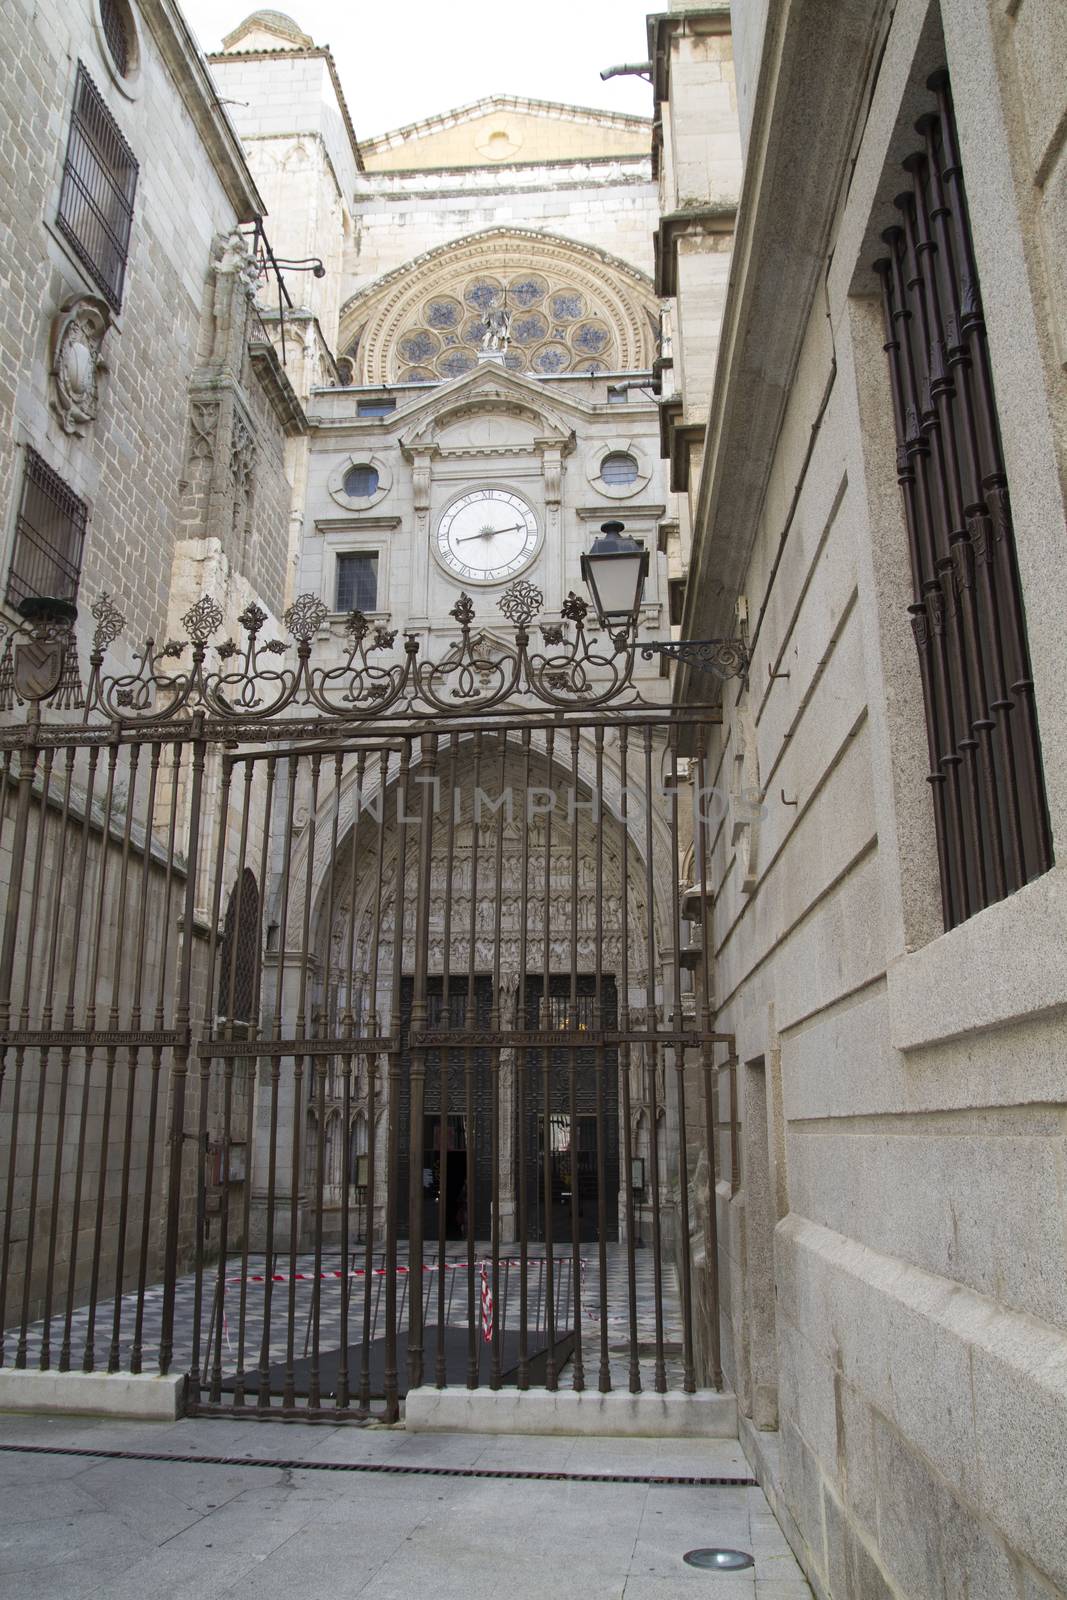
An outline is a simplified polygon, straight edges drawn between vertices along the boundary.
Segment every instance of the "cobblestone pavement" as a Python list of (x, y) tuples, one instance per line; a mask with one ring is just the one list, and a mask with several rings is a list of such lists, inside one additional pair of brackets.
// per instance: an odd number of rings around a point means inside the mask
[[(275, 1256), (272, 1269), (269, 1363), (284, 1362), (291, 1274), (296, 1358), (309, 1352), (317, 1300), (320, 1352), (334, 1350), (340, 1345), (341, 1303), (347, 1285), (337, 1251), (324, 1251), (318, 1279), (313, 1254)], [(220, 1323), (217, 1267), (205, 1270), (200, 1309), (201, 1362), (206, 1364), (217, 1343), (224, 1379), (237, 1370), (242, 1349), (245, 1369), (256, 1367), (262, 1345), (267, 1267), (264, 1256), (228, 1259), (222, 1285)], [(610, 1373), (613, 1388), (628, 1386), (629, 1292), (625, 1248), (612, 1244), (607, 1253), (607, 1320)], [(654, 1389), (656, 1331), (653, 1251), (647, 1247), (635, 1253), (636, 1326), (642, 1389)], [(581, 1248), (580, 1305), (587, 1388), (596, 1386), (601, 1320), (598, 1255), (595, 1244)], [(668, 1388), (682, 1389), (681, 1306), (674, 1267), (665, 1263), (662, 1273), (662, 1332)], [(173, 1372), (190, 1369), (197, 1311), (194, 1274), (185, 1274), (176, 1285)], [(467, 1328), (467, 1256), (452, 1249), (447, 1258), (445, 1320), (449, 1326)], [(143, 1371), (154, 1371), (158, 1356), (163, 1304), (162, 1284), (147, 1288), (142, 1311)], [(497, 1315), (499, 1326), (514, 1330), (519, 1326), (518, 1265), (507, 1256), (499, 1277)], [(530, 1251), (528, 1324), (533, 1336), (545, 1324), (545, 1257)], [(570, 1327), (574, 1302), (571, 1254), (556, 1254), (557, 1327)], [(349, 1280), (349, 1343), (359, 1342), (364, 1295), (363, 1252), (353, 1250), (354, 1271)], [(95, 1367), (105, 1369), (114, 1328), (114, 1300), (98, 1304), (93, 1341)], [(128, 1370), (137, 1313), (137, 1295), (122, 1296), (118, 1339), (119, 1367)], [(89, 1310), (80, 1307), (71, 1317), (71, 1368), (80, 1370), (89, 1330)], [(372, 1337), (384, 1327), (383, 1258), (378, 1254), (371, 1293)], [(425, 1275), (426, 1327), (437, 1324), (436, 1265)], [(39, 1363), (43, 1322), (28, 1329), (26, 1363), (32, 1367)], [(56, 1365), (64, 1334), (64, 1319), (56, 1316), (51, 1322), (51, 1364)], [(480, 1262), (488, 1259), (489, 1245), (476, 1246), (475, 1315), (480, 1316)], [(7, 1330), (4, 1361), (12, 1364), (18, 1340), (17, 1330)], [(402, 1278), (398, 1293), (399, 1323), (406, 1324), (407, 1281)], [(560, 1375), (564, 1387), (570, 1383), (570, 1363)]]
[[(736, 1442), (408, 1435), (401, 1429), (200, 1419), (169, 1424), (0, 1416), (0, 1600), (138, 1600), (299, 1599), (433, 1600), (574, 1600), (812, 1600), (808, 1589), (760, 1489), (742, 1485), (697, 1487), (624, 1481), (625, 1475), (748, 1478), (748, 1466)], [(683, 1564), (684, 1552), (712, 1544), (750, 1551), (756, 1564), (742, 1572), (712, 1575)], [(507, 1477), (515, 1471), (606, 1474), (609, 1481)], [(170, 1460), (63, 1454), (63, 1450), (137, 1452)], [(321, 1470), (326, 1465), (388, 1467), (391, 1471)], [(437, 1469), (432, 1475), (396, 1471), (420, 1466)], [(500, 1476), (463, 1476), (472, 1466)], [(48, 1453), (21, 1453), (9, 1447), (30, 1445)]]

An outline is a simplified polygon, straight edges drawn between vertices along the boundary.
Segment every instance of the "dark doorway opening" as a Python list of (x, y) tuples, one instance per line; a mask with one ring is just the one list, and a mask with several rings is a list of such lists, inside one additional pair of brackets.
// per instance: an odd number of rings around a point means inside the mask
[[(577, 1150), (571, 1148), (571, 1122), (568, 1114), (555, 1112), (550, 1117), (550, 1197), (553, 1239), (564, 1240), (571, 1238), (573, 1207), (576, 1199), (579, 1224), (579, 1241), (594, 1242), (598, 1238), (596, 1117), (588, 1115), (576, 1117)], [(538, 1239), (545, 1236), (544, 1218), (545, 1210), (544, 1117), (538, 1117), (538, 1200), (535, 1226)], [(609, 1214), (615, 1202), (613, 1193), (607, 1195)], [(617, 1167), (612, 1178), (617, 1190)]]
[(467, 1234), (467, 1146), (465, 1118), (451, 1113), (447, 1118), (444, 1154), (442, 1150), (442, 1117), (438, 1114), (425, 1114), (424, 1119), (423, 1164), (423, 1239), (439, 1238), (442, 1204), (444, 1208), (445, 1236), (447, 1240), (463, 1240)]
[[(552, 1237), (557, 1242), (571, 1239), (573, 1194), (577, 1198), (580, 1241), (591, 1242), (598, 1237), (597, 1168), (598, 1075), (603, 1121), (601, 1139), (605, 1201), (605, 1236), (618, 1239), (619, 1175), (619, 1094), (617, 1049), (589, 1044), (548, 1049), (526, 1048), (523, 1066), (524, 1096), (520, 1098), (515, 1049), (502, 1052), (501, 1074), (514, 1076), (514, 1120), (510, 1142), (501, 1128), (501, 1143), (524, 1144), (529, 1239), (544, 1240), (546, 1209), (544, 1166), (545, 1067), (548, 1072), (548, 1112), (550, 1127)], [(475, 1239), (490, 1238), (492, 1189), (491, 1050), (464, 1046), (464, 1032), (489, 1029), (492, 1009), (492, 979), (478, 974), (470, 991), (467, 975), (449, 978), (447, 1001), (440, 975), (428, 978), (428, 1026), (456, 1029), (456, 1046), (426, 1051), (421, 1185), (424, 1241), (438, 1239), (443, 1188), (447, 1240), (464, 1240), (471, 1204)], [(543, 975), (530, 975), (526, 980), (524, 1005), (513, 1026), (531, 1032), (553, 1031), (568, 1039), (616, 1026), (617, 1002), (614, 976), (601, 976), (599, 1014), (594, 974), (578, 974), (573, 989), (570, 974), (555, 974), (550, 979), (547, 1005), (542, 1003)], [(402, 979), (403, 1060), (399, 1104), (400, 1152), (397, 1203), (400, 1237), (409, 1231), (410, 1025), (413, 979)], [(572, 1063), (574, 1071), (575, 1124), (573, 1152), (570, 1112)], [(441, 1151), (442, 1111), (447, 1119), (447, 1161)], [(506, 1182), (501, 1200), (508, 1205)]]
[[(423, 1162), (421, 1178), (424, 1240), (438, 1238), (441, 1168), (445, 1168), (446, 1238), (466, 1239), (469, 1206), (473, 1206), (474, 1238), (484, 1240), (490, 1236), (492, 1183), (490, 1127), (490, 1051), (484, 1048), (464, 1048), (463, 1031), (489, 1028), (493, 985), (488, 975), (475, 975), (471, 998), (466, 974), (449, 979), (447, 1001), (442, 976), (430, 976), (427, 987), (427, 1026), (456, 1029), (456, 1047), (427, 1051), (425, 1064)], [(402, 978), (403, 1057), (399, 1104), (400, 1152), (397, 1200), (399, 1236), (407, 1238), (409, 1227), (410, 1030), (413, 978)], [(440, 1131), (443, 1103), (448, 1121), (447, 1160), (442, 1161)], [(474, 999), (468, 1024), (468, 999)]]

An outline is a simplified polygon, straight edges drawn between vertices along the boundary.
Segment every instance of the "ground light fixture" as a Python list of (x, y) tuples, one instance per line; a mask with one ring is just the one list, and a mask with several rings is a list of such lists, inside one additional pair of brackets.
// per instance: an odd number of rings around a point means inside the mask
[(649, 553), (642, 542), (626, 535), (623, 522), (611, 521), (602, 524), (600, 535), (581, 559), (582, 575), (601, 626), (618, 637), (632, 632), (635, 640), (629, 648), (640, 649), (643, 660), (650, 660), (658, 653), (723, 678), (746, 676), (749, 660), (747, 647), (742, 639), (636, 641), (636, 635), (645, 582), (649, 571)]
[(683, 1558), (684, 1562), (698, 1569), (721, 1572), (740, 1571), (754, 1566), (754, 1560), (751, 1554), (740, 1550), (717, 1547), (695, 1548), (685, 1554)]

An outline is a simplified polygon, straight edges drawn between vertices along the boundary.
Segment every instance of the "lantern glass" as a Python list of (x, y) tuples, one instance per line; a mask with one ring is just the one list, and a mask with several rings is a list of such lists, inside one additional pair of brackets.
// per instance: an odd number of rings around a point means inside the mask
[(624, 535), (622, 523), (607, 523), (588, 553), (582, 556), (583, 578), (590, 592), (597, 615), (602, 625), (606, 627), (636, 623), (649, 565), (649, 554), (642, 543)]

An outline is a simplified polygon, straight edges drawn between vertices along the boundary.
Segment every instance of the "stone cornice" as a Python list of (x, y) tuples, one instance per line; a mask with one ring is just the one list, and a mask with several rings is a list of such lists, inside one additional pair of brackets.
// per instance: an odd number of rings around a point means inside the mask
[(706, 425), (704, 420), (685, 422), (682, 396), (672, 396), (659, 403), (660, 457), (670, 462), (669, 485), (674, 493), (687, 492), (689, 485), (690, 454), (693, 447), (702, 439)]
[[(650, 185), (652, 181), (651, 158), (646, 151), (627, 155), (575, 157), (507, 163), (426, 168), (389, 168), (363, 172), (355, 193), (379, 200), (394, 199), (407, 202), (414, 195), (425, 193), (437, 198), (457, 198), (486, 193), (512, 193), (523, 176), (546, 173), (546, 180), (518, 186), (531, 193), (552, 192), (578, 187), (607, 185), (620, 186)], [(600, 172), (609, 173), (612, 168), (624, 170), (620, 177), (599, 178)], [(450, 180), (458, 180), (465, 176), (473, 180), (453, 187), (441, 187)], [(582, 179), (584, 169), (591, 169), (596, 176)]]
[[(694, 520), (691, 572), (682, 624), (683, 637), (708, 637), (729, 633), (763, 510), (766, 489), (807, 323), (831, 245), (839, 202), (888, 0), (793, 0), (786, 8), (771, 8), (759, 74), (733, 252), (733, 270), (724, 313)], [(686, 698), (689, 672), (679, 671), (677, 695)], [(812, 110), (833, 105), (832, 117)]]
[(319, 534), (345, 533), (362, 530), (385, 531), (394, 531), (402, 526), (402, 517), (398, 515), (385, 515), (363, 514), (355, 516), (323, 517), (314, 519), (314, 527)]
[(298, 398), (289, 381), (272, 343), (266, 340), (250, 342), (249, 347), (250, 362), (262, 390), (286, 435), (291, 437), (306, 434), (308, 430), (308, 420)]
[(605, 500), (595, 505), (575, 505), (574, 514), (579, 521), (602, 521), (608, 518), (623, 520), (634, 518), (645, 520), (661, 518), (666, 510), (664, 503), (613, 501), (609, 502)]
[(250, 62), (280, 59), (323, 59), (326, 64), (351, 147), (357, 170), (364, 171), (364, 162), (334, 60), (329, 47), (314, 46), (309, 48), (282, 48), (266, 50), (230, 51), (212, 53), (205, 58), (211, 64), (223, 64), (234, 61)]
[(732, 32), (729, 3), (704, 8), (654, 14), (647, 18), (647, 31), (649, 55), (653, 70), (652, 77), (655, 110), (654, 117), (658, 122), (661, 104), (669, 99), (670, 58), (671, 41), (676, 32), (701, 37), (726, 35)]
[(140, 10), (240, 223), (249, 223), (265, 213), (266, 205), (259, 193), (246, 162), (240, 139), (220, 100), (205, 59), (191, 33), (180, 9), (172, 0), (141, 0)]
[(509, 95), (494, 95), (470, 102), (445, 112), (383, 133), (365, 140), (363, 146), (368, 155), (393, 148), (412, 139), (460, 125), (495, 111), (507, 110), (532, 116), (555, 120), (566, 120), (619, 130), (650, 132), (650, 119), (631, 114)]
[(737, 206), (731, 201), (722, 204), (678, 211), (661, 216), (659, 227), (654, 234), (655, 276), (655, 288), (658, 295), (665, 298), (673, 297), (677, 292), (677, 242), (684, 237), (733, 235), (736, 226)]

